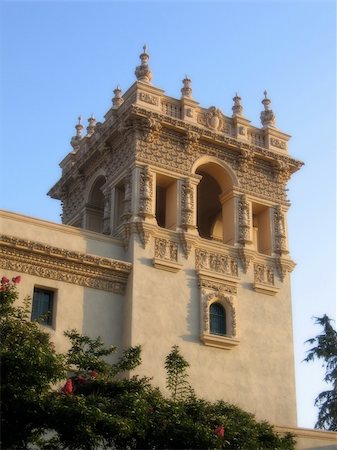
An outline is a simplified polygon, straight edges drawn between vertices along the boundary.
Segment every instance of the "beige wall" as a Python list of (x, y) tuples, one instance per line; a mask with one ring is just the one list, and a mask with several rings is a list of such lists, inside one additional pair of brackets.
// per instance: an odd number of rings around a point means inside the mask
[(189, 370), (191, 382), (197, 394), (211, 400), (223, 399), (235, 403), (256, 415), (258, 419), (265, 419), (280, 425), (296, 426), (296, 416), (294, 368), (292, 341), (291, 304), (290, 298), (289, 278), (280, 286), (280, 291), (275, 297), (255, 292), (250, 285), (253, 277), (251, 266), (247, 275), (241, 273), (235, 304), (237, 319), (239, 345), (230, 350), (207, 347), (200, 342), (200, 291), (198, 287), (194, 263), (194, 255), (193, 250), (187, 261), (180, 253), (179, 258), (182, 268), (176, 273), (155, 269), (152, 261), (154, 252), (153, 241), (149, 241), (145, 250), (139, 245), (135, 243), (132, 308), (132, 345), (141, 344), (143, 348), (143, 363), (139, 372), (149, 376), (154, 376), (153, 383), (165, 390), (164, 360), (173, 345), (178, 344), (183, 354), (191, 366)]

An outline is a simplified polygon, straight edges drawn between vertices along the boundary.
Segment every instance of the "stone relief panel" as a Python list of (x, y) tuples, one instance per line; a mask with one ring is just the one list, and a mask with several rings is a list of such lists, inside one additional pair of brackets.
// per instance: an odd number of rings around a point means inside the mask
[(178, 262), (178, 244), (167, 239), (159, 238), (155, 238), (155, 255), (154, 253), (155, 258), (157, 258), (174, 262)]
[(255, 263), (254, 266), (254, 279), (255, 283), (257, 283), (269, 285), (274, 286), (274, 269), (271, 267), (263, 264)]
[(0, 236), (0, 266), (5, 269), (16, 271), (42, 277), (107, 291), (123, 294), (125, 289), (128, 275), (131, 269), (132, 265), (128, 263), (67, 250), (62, 248), (54, 247), (36, 242), (18, 239), (14, 237), (4, 236)]
[(196, 269), (203, 269), (216, 272), (222, 274), (237, 277), (238, 275), (238, 263), (237, 259), (231, 256), (212, 252), (201, 249), (196, 249), (195, 256), (195, 263)]

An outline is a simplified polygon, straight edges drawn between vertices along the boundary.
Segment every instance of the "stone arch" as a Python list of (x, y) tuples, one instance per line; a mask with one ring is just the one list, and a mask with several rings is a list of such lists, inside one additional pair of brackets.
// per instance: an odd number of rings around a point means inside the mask
[(200, 176), (200, 181), (197, 187), (197, 226), (199, 234), (202, 238), (220, 241), (233, 246), (235, 242), (235, 222), (234, 218), (235, 212), (235, 204), (233, 194), (233, 188), (238, 185), (238, 180), (232, 169), (225, 162), (213, 157), (204, 156), (197, 160), (192, 169), (195, 174)]
[(88, 184), (85, 195), (86, 200), (85, 211), (85, 221), (84, 219), (85, 228), (92, 231), (103, 233), (104, 229), (104, 214), (106, 206), (106, 201), (104, 192), (104, 188), (106, 185), (106, 176), (102, 173), (97, 175)]

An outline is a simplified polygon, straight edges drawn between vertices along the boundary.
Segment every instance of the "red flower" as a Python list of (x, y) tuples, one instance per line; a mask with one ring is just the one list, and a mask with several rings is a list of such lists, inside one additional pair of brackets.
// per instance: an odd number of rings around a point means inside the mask
[(1, 279), (1, 284), (5, 285), (3, 284), (7, 284), (11, 281), (5, 276), (4, 275)]
[(86, 378), (81, 374), (77, 376), (77, 380), (79, 384), (82, 384), (86, 382)]
[(98, 373), (98, 372), (94, 370), (90, 372), (91, 377), (95, 379), (96, 377), (97, 379)]
[(12, 282), (15, 284), (19, 284), (21, 281), (21, 276), (17, 276), (12, 278)]
[(224, 427), (225, 426), (221, 425), (215, 428), (215, 432), (219, 437), (223, 438), (224, 436)]
[(73, 384), (71, 379), (69, 378), (66, 382), (63, 388), (62, 389), (63, 392), (68, 395), (72, 394), (73, 390)]

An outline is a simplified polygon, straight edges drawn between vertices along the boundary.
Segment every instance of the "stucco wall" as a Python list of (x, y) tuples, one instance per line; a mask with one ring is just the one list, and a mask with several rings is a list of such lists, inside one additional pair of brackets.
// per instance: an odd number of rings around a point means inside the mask
[(256, 415), (258, 419), (265, 419), (280, 425), (296, 426), (295, 388), (292, 340), (291, 305), (289, 282), (288, 278), (277, 286), (281, 289), (275, 297), (255, 292), (252, 288), (252, 266), (245, 275), (241, 270), (237, 296), (234, 301), (238, 331), (239, 345), (229, 350), (204, 346), (200, 340), (200, 291), (196, 274), (193, 249), (188, 260), (179, 253), (179, 262), (183, 265), (177, 273), (161, 270), (153, 267), (154, 242), (150, 240), (145, 249), (135, 242), (132, 309), (132, 345), (141, 344), (143, 348), (143, 362), (140, 373), (154, 377), (153, 383), (165, 390), (164, 360), (173, 345), (178, 343), (182, 353), (191, 365), (189, 370), (191, 383), (197, 394), (211, 400), (223, 399), (235, 403)]

